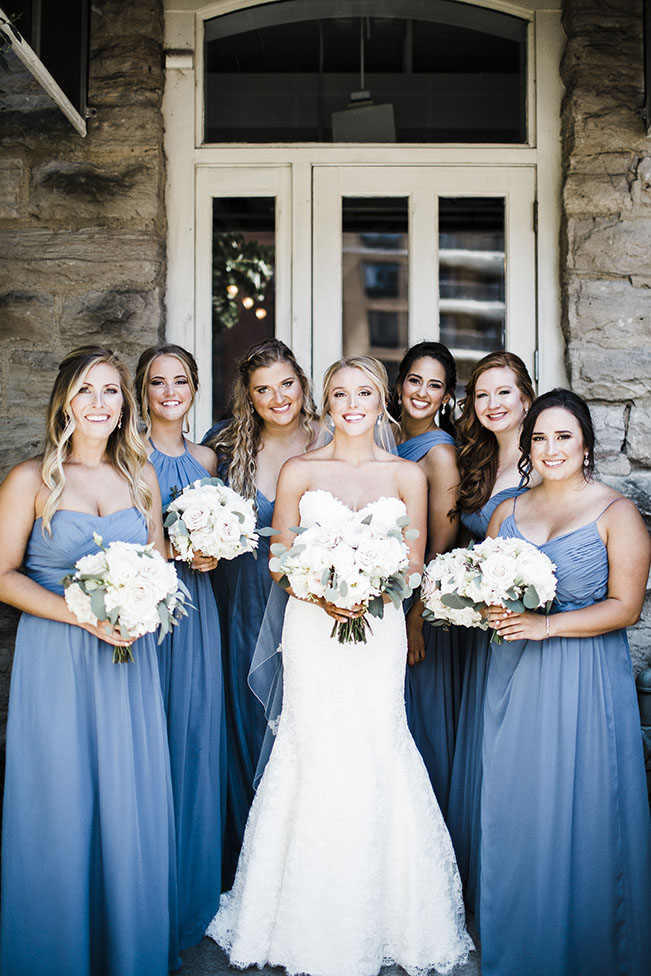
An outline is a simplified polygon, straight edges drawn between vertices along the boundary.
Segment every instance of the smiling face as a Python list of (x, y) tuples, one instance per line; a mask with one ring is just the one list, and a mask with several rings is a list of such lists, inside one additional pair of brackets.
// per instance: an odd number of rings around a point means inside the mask
[(399, 390), (402, 400), (402, 409), (411, 419), (434, 422), (434, 418), (443, 404), (447, 403), (450, 397), (446, 390), (446, 374), (444, 366), (438, 360), (426, 356), (415, 360), (402, 385)]
[(474, 407), (477, 418), (481, 424), (495, 434), (509, 432), (520, 427), (530, 404), (523, 396), (517, 384), (516, 374), (508, 367), (492, 367), (481, 373), (476, 382), (474, 396)]
[(251, 374), (248, 387), (250, 399), (255, 410), (265, 425), (285, 427), (298, 419), (303, 406), (303, 392), (300, 381), (290, 364), (285, 361), (280, 361), (255, 369)]
[(153, 360), (149, 369), (147, 385), (147, 398), (150, 416), (163, 421), (176, 421), (183, 419), (192, 405), (193, 399), (192, 388), (183, 364), (179, 359), (171, 355), (160, 355)]
[(586, 452), (582, 431), (579, 423), (573, 413), (562, 407), (551, 407), (542, 411), (537, 418), (532, 432), (530, 452), (532, 465), (543, 479), (554, 481), (583, 478), (584, 461)]
[(378, 417), (383, 414), (383, 406), (379, 390), (362, 370), (352, 367), (345, 367), (334, 372), (329, 388), (328, 409), (336, 428), (354, 437), (373, 429)]
[(119, 372), (108, 363), (100, 362), (89, 369), (80, 388), (70, 402), (70, 410), (75, 421), (75, 432), (94, 439), (107, 439), (119, 422), (123, 406), (123, 398)]

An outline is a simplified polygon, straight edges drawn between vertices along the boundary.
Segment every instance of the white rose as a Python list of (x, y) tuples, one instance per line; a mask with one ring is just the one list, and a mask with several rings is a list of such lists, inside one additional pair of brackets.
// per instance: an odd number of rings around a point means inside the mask
[(110, 544), (105, 555), (108, 569), (108, 577), (113, 586), (121, 586), (133, 579), (140, 572), (140, 547), (127, 543), (115, 542)]
[(155, 630), (159, 621), (157, 607), (159, 602), (156, 585), (152, 580), (140, 576), (126, 583), (114, 596), (107, 594), (106, 605), (108, 611), (118, 606), (120, 617), (120, 621), (128, 630), (131, 636)]
[(494, 553), (483, 560), (481, 564), (482, 581), (480, 585), (482, 593), (490, 592), (496, 594), (502, 594), (503, 599), (508, 590), (512, 588), (515, 582), (517, 573), (517, 562), (515, 557), (504, 553)]
[(208, 511), (200, 504), (195, 503), (184, 510), (182, 517), (183, 521), (191, 533), (195, 530), (203, 528), (208, 524), (210, 516)]
[(104, 552), (101, 550), (97, 552), (89, 554), (79, 559), (76, 564), (76, 568), (79, 574), (99, 577), (103, 577), (107, 566)]
[(68, 607), (80, 623), (89, 623), (95, 625), (98, 621), (97, 617), (91, 612), (91, 601), (89, 596), (85, 594), (78, 583), (74, 582), (65, 588), (64, 595)]

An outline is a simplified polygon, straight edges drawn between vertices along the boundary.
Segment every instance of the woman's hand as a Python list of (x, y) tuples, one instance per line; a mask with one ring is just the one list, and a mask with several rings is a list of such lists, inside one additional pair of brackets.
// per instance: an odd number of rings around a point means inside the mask
[(507, 641), (527, 639), (532, 640), (543, 640), (549, 636), (547, 618), (543, 615), (527, 611), (520, 613), (514, 613), (501, 606), (489, 606), (485, 613), (485, 617), (491, 628), (495, 630), (498, 635)]
[(204, 555), (201, 551), (195, 551), (191, 565), (191, 568), (196, 571), (204, 573), (214, 570), (218, 564), (218, 560), (216, 557)]
[(333, 603), (326, 601), (323, 597), (318, 601), (318, 605), (322, 607), (326, 613), (336, 621), (343, 622), (349, 619), (362, 616), (366, 612), (366, 607), (361, 604), (355, 605), (349, 609), (344, 609), (337, 606)]
[(133, 638), (124, 639), (121, 635), (120, 628), (116, 626), (111, 625), (108, 620), (100, 621), (95, 625), (91, 624), (80, 624), (76, 621), (77, 625), (81, 627), (92, 635), (111, 645), (121, 647), (130, 647), (134, 640)]
[(422, 615), (423, 603), (418, 599), (412, 606), (406, 616), (407, 642), (408, 646), (407, 661), (408, 665), (412, 666), (424, 660), (426, 655), (424, 636), (424, 621)]

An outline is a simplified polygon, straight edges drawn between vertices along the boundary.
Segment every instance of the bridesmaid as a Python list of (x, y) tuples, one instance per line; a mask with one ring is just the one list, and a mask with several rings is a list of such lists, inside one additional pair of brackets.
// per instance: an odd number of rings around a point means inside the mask
[[(458, 424), (459, 464), (461, 479), (458, 507), (462, 524), (469, 535), (479, 542), (483, 539), (491, 516), (500, 502), (524, 490), (518, 468), (519, 454), (518, 442), (523, 421), (535, 395), (529, 374), (522, 360), (514, 353), (498, 351), (486, 355), (475, 366), (468, 381), (462, 414)], [(479, 814), (481, 779), (481, 724), (486, 676), (491, 652), (490, 633), (473, 629), (453, 627), (451, 640), (459, 644), (464, 663), (459, 718), (450, 785), (448, 812), (448, 828), (451, 834), (464, 887), (467, 908), (474, 912), (477, 899), (480, 823)]]
[[(217, 909), (220, 895), (221, 863), (226, 793), (226, 741), (219, 617), (210, 578), (205, 574), (216, 567), (217, 560), (197, 554), (191, 567), (178, 560), (175, 564), (180, 578), (189, 589), (194, 610), (158, 646), (162, 690), (167, 719), (176, 828), (177, 866), (180, 950), (198, 943)], [(148, 437), (149, 457), (158, 478), (163, 506), (169, 503), (173, 495), (195, 480), (216, 475), (216, 456), (209, 448), (192, 443), (184, 438), (184, 427), (198, 387), (198, 368), (193, 356), (179, 345), (166, 344), (149, 348), (141, 354), (136, 373), (136, 389)]]
[[(280, 340), (272, 339), (253, 345), (239, 362), (231, 399), (232, 421), (212, 429), (203, 441), (216, 451), (219, 473), (233, 488), (256, 502), (259, 527), (271, 526), (277, 480), (281, 467), (287, 459), (305, 452), (312, 442), (316, 425), (316, 413), (307, 378), (290, 349)], [(260, 537), (257, 555), (246, 553), (232, 561), (221, 561), (215, 573), (215, 589), (221, 618), (228, 748), (228, 784), (222, 886), (227, 891), (232, 885), (248, 813), (254, 794), (254, 778), (266, 730), (264, 710), (250, 689), (247, 680), (272, 583), (268, 568), (268, 538)], [(285, 597), (280, 593), (277, 631), (280, 636)]]
[(487, 682), (483, 748), (484, 776), (482, 789), (481, 900), (482, 973), (486, 976), (646, 976), (651, 960), (651, 830), (637, 702), (625, 627), (637, 622), (642, 608), (651, 555), (649, 534), (633, 503), (593, 477), (594, 432), (586, 402), (568, 390), (554, 390), (535, 401), (523, 426), (521, 472), (536, 471), (542, 482), (517, 499), (502, 502), (491, 519), (487, 534), (528, 540), (546, 553), (556, 566), (558, 584), (555, 604), (549, 617), (536, 613), (510, 614), (501, 608), (490, 608), (488, 620), (506, 640), (492, 655)]
[[(126, 367), (108, 350), (93, 345), (70, 352), (60, 365), (48, 407), (45, 449), (40, 457), (17, 464), (0, 487), (0, 599), (21, 610), (11, 679), (2, 850), (1, 972), (3, 976), (166, 976), (171, 936), (175, 943), (174, 823), (170, 785), (169, 758), (155, 640), (151, 633), (134, 642), (132, 663), (113, 664), (111, 646), (127, 644), (104, 626), (80, 625), (65, 603), (61, 579), (73, 570), (77, 558), (97, 550), (92, 534), (100, 533), (106, 545), (115, 540), (144, 543), (148, 538), (164, 551), (160, 496), (153, 468), (148, 463), (136, 423), (136, 405)], [(179, 964), (173, 944), (169, 956), (172, 969)]]
[[(428, 530), (426, 561), (452, 547), (457, 534), (458, 518), (455, 512), (459, 479), (452, 417), (455, 402), (456, 366), (450, 351), (442, 343), (425, 341), (410, 348), (400, 363), (394, 396), (400, 421), (398, 453), (401, 457), (419, 462), (425, 472), (428, 483)], [(406, 703), (409, 728), (426, 765), (442, 814), (446, 817), (461, 681), (459, 658), (450, 640), (450, 632), (424, 624), (422, 601), (417, 598), (407, 614), (408, 652), (408, 669), (406, 679)]]

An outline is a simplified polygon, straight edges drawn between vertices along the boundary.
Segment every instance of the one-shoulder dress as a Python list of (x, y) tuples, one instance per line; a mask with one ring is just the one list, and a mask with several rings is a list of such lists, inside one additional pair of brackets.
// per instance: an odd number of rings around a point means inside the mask
[[(133, 643), (133, 662), (113, 664), (113, 648), (80, 627), (22, 613), (18, 629), (10, 691), (3, 826), (0, 970), (4, 976), (161, 976), (178, 965), (175, 943), (176, 934), (174, 821), (165, 720), (154, 636), (148, 634)], [(42, 531), (41, 519), (36, 520), (27, 545), (23, 568), (32, 579), (53, 592), (62, 593), (61, 578), (72, 572), (77, 559), (96, 550), (92, 532), (100, 533), (106, 545), (115, 540), (143, 543), (148, 539), (145, 519), (134, 507), (103, 516), (59, 509), (52, 518), (52, 537)]]
[[(647, 976), (651, 962), (651, 829), (638, 710), (626, 632), (619, 630), (592, 637), (506, 642), (493, 648), (487, 682), (484, 724), (483, 757), (480, 920), (483, 976)], [(555, 564), (558, 581), (555, 612), (587, 607), (607, 597), (608, 553), (598, 531), (596, 520), (539, 546)], [(506, 517), (499, 531), (501, 536), (521, 538), (516, 514)]]
[[(426, 624), (423, 633), (426, 655), (424, 660), (407, 668), (405, 689), (407, 717), (410, 730), (425, 764), (443, 816), (447, 816), (450, 781), (459, 711), (463, 665), (463, 647), (461, 642), (451, 640), (451, 631)], [(454, 440), (446, 431), (436, 430), (418, 435), (398, 445), (398, 454), (407, 460), (419, 461), (433, 448), (441, 444), (456, 445)]]
[[(231, 561), (221, 560), (213, 574), (213, 578), (222, 631), (222, 650), (228, 751), (226, 824), (222, 870), (224, 888), (230, 887), (234, 876), (248, 814), (254, 795), (254, 780), (267, 726), (264, 709), (248, 685), (248, 677), (272, 582), (268, 567), (269, 538), (260, 536), (257, 554), (245, 553)], [(257, 491), (257, 523), (260, 528), (271, 525), (274, 503)]]
[[(491, 654), (491, 632), (473, 628), (453, 626), (449, 629), (452, 645), (458, 647), (457, 656), (463, 663), (459, 709), (454, 752), (451, 771), (447, 823), (452, 839), (463, 884), (466, 904), (471, 911), (476, 911), (478, 906), (478, 883), (480, 823), (481, 759), (482, 723), (486, 680)], [(483, 541), (490, 520), (497, 506), (503, 501), (521, 494), (526, 488), (519, 486), (501, 490), (491, 497), (477, 513), (461, 513), (461, 522), (476, 541)]]
[[(373, 619), (367, 644), (342, 645), (331, 637), (332, 620), (319, 606), (289, 597), (283, 630), (284, 698), (277, 737), (251, 809), (233, 891), (223, 896), (220, 910), (207, 933), (229, 952), (232, 966), (280, 965), (290, 973), (323, 976), (375, 976), (384, 962), (397, 961), (411, 976), (423, 976), (431, 967), (446, 974), (466, 958), (472, 943), (465, 930), (462, 893), (452, 847), (423, 763), (407, 727), (404, 703), (406, 637), (403, 611), (387, 604), (382, 620)], [(328, 491), (306, 491), (300, 502), (301, 523), (338, 526), (351, 518), (351, 510)], [(363, 508), (388, 529), (406, 510), (399, 499), (385, 497)]]
[[(181, 949), (197, 944), (218, 907), (221, 890), (221, 867), (226, 795), (226, 737), (219, 616), (209, 574), (193, 571), (186, 563), (176, 560), (175, 565), (179, 577), (189, 590), (193, 607), (158, 647), (162, 689), (167, 719), (176, 828), (179, 929), (179, 944)], [(169, 456), (155, 448), (149, 457), (158, 477), (163, 505), (169, 504), (173, 490), (179, 491), (196, 480), (208, 477), (208, 472), (186, 448), (181, 456)]]

